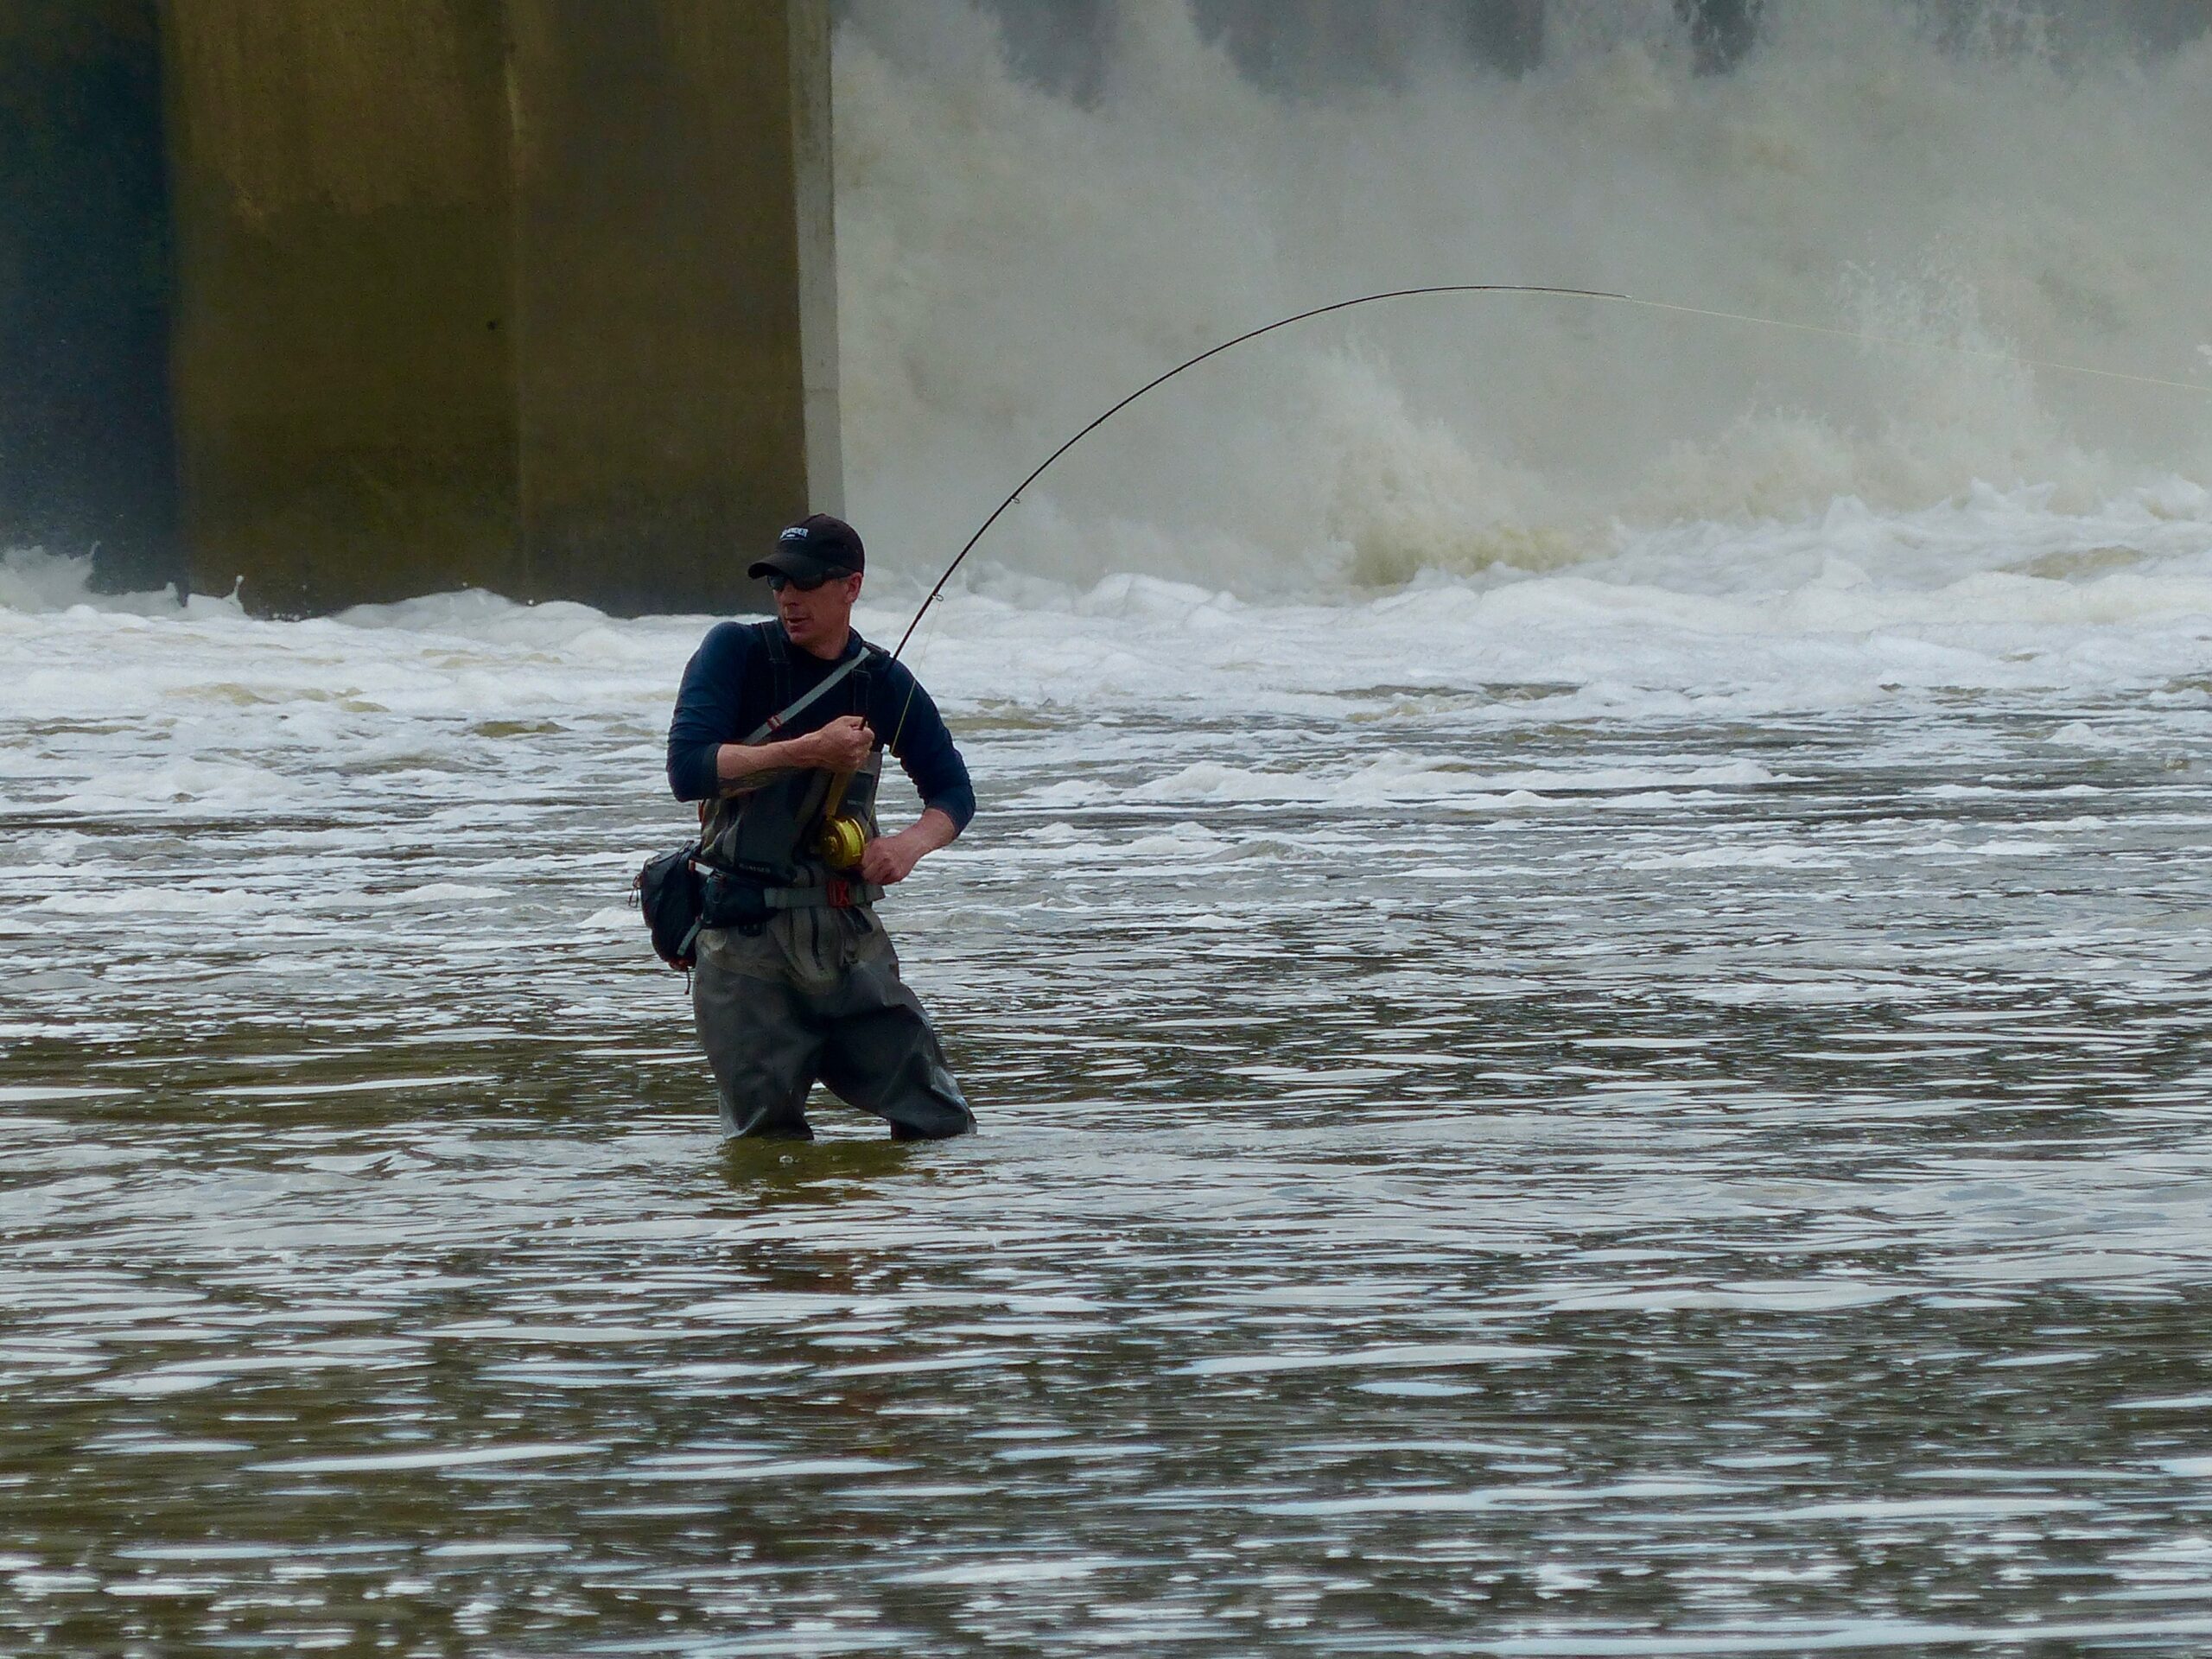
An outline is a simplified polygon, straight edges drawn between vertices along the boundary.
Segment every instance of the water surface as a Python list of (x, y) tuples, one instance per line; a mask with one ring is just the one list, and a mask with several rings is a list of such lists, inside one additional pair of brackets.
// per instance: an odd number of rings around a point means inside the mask
[(51, 1651), (313, 1649), (719, 1654), (1034, 1651), (1693, 1655), (1897, 1649), (2181, 1652), (2212, 1637), (2212, 1243), (2201, 1025), (2212, 981), (2202, 686), (1910, 688), (1835, 709), (1592, 710), (1576, 685), (1484, 678), (1456, 658), (1231, 709), (1155, 696), (1038, 706), (954, 689), (985, 812), (884, 908), (985, 1127), (963, 1143), (893, 1147), (873, 1121), (820, 1099), (815, 1147), (720, 1147), (681, 979), (655, 964), (620, 897), (636, 860), (682, 829), (657, 784), (658, 721), (695, 625), (615, 627), (563, 653), (486, 631), (363, 640), (338, 625), (180, 624), (137, 656), (86, 619), (18, 619), (19, 685), (99, 654), (163, 674), (158, 713), (16, 709), (0, 731), (7, 836), (0, 856), (0, 1472), (7, 1488), (0, 1647)]

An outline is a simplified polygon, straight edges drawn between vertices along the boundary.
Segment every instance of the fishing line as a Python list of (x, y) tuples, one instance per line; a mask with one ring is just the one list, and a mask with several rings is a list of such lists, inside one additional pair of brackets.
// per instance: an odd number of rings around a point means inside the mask
[[(1163, 372), (1114, 404), (1052, 451), (995, 507), (960, 550), (929, 591), (891, 656), (896, 661), (925, 615), (968, 556), (1001, 516), (1058, 459), (1126, 408), (1169, 380), (1230, 349), (1295, 323), (1350, 308), (1381, 302), (1442, 294), (1510, 293), (1588, 299), (1646, 309), (1810, 334), (1886, 347), (1924, 351), (2211, 396), (2212, 389), (2201, 384), (2019, 355), (2000, 351), (1878, 334), (1834, 327), (1644, 299), (1618, 292), (1547, 285), (1484, 283), (1432, 285), (1368, 294), (1294, 314), (1227, 340)], [(904, 731), (905, 709), (892, 742)]]
[(1746, 323), (1897, 348), (1937, 352), (1953, 355), (2211, 396), (2212, 389), (2206, 385), (2066, 362), (2028, 357), (1993, 348), (1968, 347), (1942, 342), (1872, 334), (1826, 326), (1619, 296), (1613, 296), (1621, 302), (1639, 308)]

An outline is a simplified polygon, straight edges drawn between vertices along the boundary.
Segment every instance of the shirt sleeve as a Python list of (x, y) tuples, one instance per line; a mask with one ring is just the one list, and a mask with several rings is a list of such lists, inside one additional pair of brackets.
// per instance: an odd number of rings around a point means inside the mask
[(969, 772), (932, 699), (902, 664), (895, 664), (883, 677), (876, 712), (877, 729), (889, 734), (891, 750), (912, 780), (925, 807), (936, 807), (952, 819), (957, 830), (964, 830), (976, 814), (976, 802)]
[(716, 753), (722, 743), (737, 741), (745, 667), (750, 652), (750, 632), (740, 624), (723, 621), (710, 631), (687, 664), (678, 693), (667, 741), (666, 766), (669, 784), (677, 799), (689, 802), (712, 799), (720, 793)]

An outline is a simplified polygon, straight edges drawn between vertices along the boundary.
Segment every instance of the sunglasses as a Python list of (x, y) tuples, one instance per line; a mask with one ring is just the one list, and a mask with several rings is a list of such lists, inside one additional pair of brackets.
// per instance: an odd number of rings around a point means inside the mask
[(792, 588), (802, 593), (813, 593), (830, 581), (842, 580), (851, 573), (837, 571), (810, 580), (800, 580), (779, 572), (772, 572), (766, 578), (772, 593), (780, 594), (787, 588)]

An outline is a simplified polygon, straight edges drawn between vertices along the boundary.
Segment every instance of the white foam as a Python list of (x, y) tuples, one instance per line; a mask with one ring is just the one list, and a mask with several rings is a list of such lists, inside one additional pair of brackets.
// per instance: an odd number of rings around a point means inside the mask
[(122, 915), (161, 914), (224, 916), (251, 913), (267, 909), (270, 902), (265, 896), (239, 889), (205, 889), (154, 887), (135, 887), (103, 892), (55, 893), (38, 901), (36, 908), (67, 915)]
[[(1122, 753), (1131, 768), (1118, 783), (1097, 771), (1032, 788), (1019, 802), (1030, 809), (1400, 801), (1510, 813), (1573, 792), (1649, 809), (1789, 784), (1786, 773), (1749, 758), (1640, 756), (1633, 766), (1459, 766), (1425, 738), (1418, 752), (1392, 747), (1395, 723), (1464, 722), (1471, 731), (1577, 721), (1698, 721), (1905, 703), (1922, 696), (2050, 691), (2206, 702), (2202, 665), (2212, 635), (2212, 524), (2145, 518), (2136, 500), (2088, 517), (2056, 515), (2031, 491), (1887, 515), (1855, 505), (1804, 524), (1630, 536), (1614, 556), (1547, 575), (1432, 576), (1399, 594), (1262, 602), (1133, 575), (1077, 588), (1029, 578), (1019, 605), (985, 592), (951, 594), (933, 614), (909, 657), (959, 722), (1011, 706), (1051, 715), (1150, 706), (1205, 720), (1319, 719), (1362, 735), (1363, 756), (1319, 763), (1294, 740), (1173, 757), (1139, 736), (1094, 728), (1086, 760)], [(403, 793), (450, 798), (448, 827), (494, 823), (545, 786), (532, 774), (482, 764), (512, 753), (512, 731), (617, 740), (642, 779), (653, 776), (675, 683), (710, 618), (610, 619), (581, 606), (529, 606), (467, 594), (301, 624), (257, 621), (225, 605), (0, 612), (0, 720), (72, 728), (66, 749), (0, 751), (0, 810), (67, 817), (251, 817)], [(2026, 545), (2109, 550), (2127, 533), (2157, 544), (2131, 568), (2033, 577), (1986, 568)], [(2086, 749), (2140, 742), (2111, 724), (2076, 719), (2053, 727), (2052, 742)], [(861, 624), (874, 638), (894, 637), (906, 615), (888, 602), (864, 607)], [(32, 855), (58, 866), (82, 846), (48, 830)], [(1799, 544), (1819, 535), (1850, 548), (1808, 568)], [(80, 578), (16, 557), (41, 591)]]

